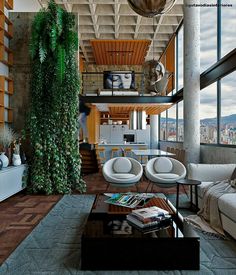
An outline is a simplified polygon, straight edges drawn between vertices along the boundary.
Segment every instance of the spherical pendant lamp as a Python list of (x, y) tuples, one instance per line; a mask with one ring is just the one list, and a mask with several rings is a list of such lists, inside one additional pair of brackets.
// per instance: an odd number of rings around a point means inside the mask
[(131, 8), (138, 14), (145, 17), (153, 17), (158, 15), (159, 14), (163, 14), (169, 11), (173, 6), (176, 1), (177, 0), (127, 0)]

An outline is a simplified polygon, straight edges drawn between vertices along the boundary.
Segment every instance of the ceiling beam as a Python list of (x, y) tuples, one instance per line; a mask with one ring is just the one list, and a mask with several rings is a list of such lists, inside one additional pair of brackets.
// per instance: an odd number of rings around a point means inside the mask
[(38, 0), (38, 2), (42, 8), (46, 8), (48, 5), (48, 3), (44, 1), (40, 0)]
[(89, 7), (90, 11), (93, 24), (93, 26), (95, 34), (96, 39), (100, 39), (99, 38), (100, 35), (98, 31), (99, 29), (99, 25), (98, 27), (97, 20), (98, 16), (96, 14), (96, 3), (95, 5), (93, 0), (89, 0)]
[(135, 30), (134, 35), (134, 39), (137, 39), (138, 35), (138, 32), (139, 30), (142, 17), (138, 15), (137, 18)]
[(72, 12), (73, 6), (74, 5), (70, 3), (66, 0), (63, 0), (64, 5), (67, 12)]
[(119, 0), (115, 0), (115, 10), (114, 8), (115, 16), (115, 39), (118, 39), (119, 35), (119, 18), (120, 20), (119, 11), (120, 7)]
[[(162, 22), (164, 18), (164, 15), (161, 15), (160, 17), (157, 25), (155, 29), (155, 27), (154, 25), (155, 30), (153, 36), (152, 42), (149, 48), (146, 56), (152, 55), (151, 54), (151, 49), (152, 51), (154, 47), (154, 51), (155, 53), (154, 43), (156, 36), (161, 26)], [(153, 58), (155, 58), (154, 55)]]
[(79, 16), (78, 14), (77, 21), (78, 29), (78, 33), (79, 45), (85, 59), (85, 62), (88, 62), (89, 60), (86, 49), (85, 48), (83, 40), (81, 38), (81, 34), (79, 30), (80, 25), (79, 24)]

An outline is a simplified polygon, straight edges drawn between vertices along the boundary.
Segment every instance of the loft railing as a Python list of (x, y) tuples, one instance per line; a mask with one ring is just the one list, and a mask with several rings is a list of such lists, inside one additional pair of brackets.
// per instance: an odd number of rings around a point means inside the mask
[(157, 89), (150, 89), (145, 78), (144, 73), (140, 72), (122, 71), (109, 71), (105, 72), (86, 72), (82, 73), (82, 80), (81, 91), (82, 95), (87, 96), (150, 96), (155, 96), (153, 95), (162, 96), (171, 96), (171, 92), (167, 94), (167, 88), (170, 80), (172, 82), (171, 87), (174, 87), (173, 78), (174, 80), (173, 73), (169, 73), (167, 79), (166, 83), (162, 81), (166, 79), (164, 79), (157, 83)]

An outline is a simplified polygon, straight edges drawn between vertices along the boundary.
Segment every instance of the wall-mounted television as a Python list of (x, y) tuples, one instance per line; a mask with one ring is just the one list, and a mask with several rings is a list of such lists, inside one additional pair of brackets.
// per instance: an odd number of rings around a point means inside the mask
[(104, 89), (135, 89), (135, 75), (134, 71), (104, 71)]

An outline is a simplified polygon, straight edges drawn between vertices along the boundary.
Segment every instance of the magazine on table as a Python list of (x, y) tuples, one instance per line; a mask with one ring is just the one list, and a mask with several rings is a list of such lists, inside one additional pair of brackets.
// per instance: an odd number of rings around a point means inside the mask
[(149, 193), (141, 193), (137, 194), (129, 193), (115, 193), (117, 194), (113, 194), (104, 202), (116, 205), (130, 208), (141, 207), (145, 205), (150, 199), (154, 197), (154, 195)]

